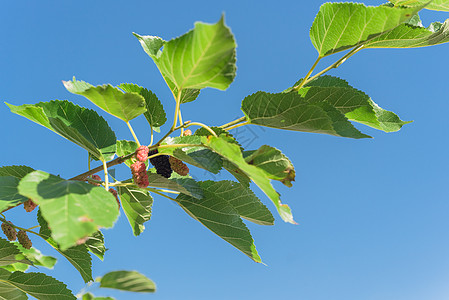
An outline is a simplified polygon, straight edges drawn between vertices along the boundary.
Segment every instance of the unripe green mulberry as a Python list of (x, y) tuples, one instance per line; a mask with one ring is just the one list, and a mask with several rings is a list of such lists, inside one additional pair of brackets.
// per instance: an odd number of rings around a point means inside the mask
[(18, 242), (24, 247), (24, 248), (29, 249), (32, 247), (32, 243), (28, 236), (26, 232), (22, 230), (20, 230), (17, 235)]
[(9, 222), (3, 223), (2, 223), (1, 227), (3, 232), (8, 239), (8, 240), (12, 241), (16, 240), (17, 236), (17, 233), (15, 228), (11, 226), (11, 222), (7, 221)]

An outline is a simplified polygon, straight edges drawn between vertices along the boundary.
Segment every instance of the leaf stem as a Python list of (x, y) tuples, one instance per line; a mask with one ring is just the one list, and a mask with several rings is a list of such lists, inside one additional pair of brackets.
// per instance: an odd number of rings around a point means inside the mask
[(176, 194), (180, 194), (180, 192), (172, 191), (173, 190), (160, 189), (156, 189), (151, 187), (147, 187), (146, 189), (153, 192), (162, 192)]
[[(334, 63), (330, 65), (330, 66), (319, 72), (313, 76), (308, 79), (303, 81), (301, 84), (304, 85), (318, 77), (329, 71), (334, 68), (337, 68), (342, 64), (350, 57), (359, 51), (363, 49), (364, 45), (360, 45), (360, 46), (354, 48), (338, 60)], [(297, 90), (299, 89), (295, 89), (296, 87), (293, 89)]]
[(319, 56), (316, 60), (312, 66), (309, 71), (298, 86), (296, 86), (292, 89), (295, 91), (297, 91), (305, 84), (312, 73), (321, 59), (323, 57)]
[(130, 131), (133, 136), (134, 139), (139, 147), (140, 147), (140, 143), (130, 123), (129, 122), (128, 120), (126, 123), (127, 124)]
[(233, 126), (228, 127), (226, 130), (230, 130), (243, 126), (251, 124), (249, 123), (251, 122), (247, 121), (246, 122), (238, 124), (237, 124)]
[[(166, 148), (189, 147), (204, 147), (204, 145), (200, 144), (170, 144), (168, 145), (161, 145), (157, 147), (158, 148)], [(167, 155), (162, 153), (157, 153), (157, 154), (162, 155)], [(153, 146), (153, 148), (156, 148), (156, 147), (157, 146)], [(152, 157), (154, 157), (153, 156), (149, 156), (149, 158)], [(156, 153), (154, 156), (157, 156)]]
[(38, 225), (34, 226), (27, 229), (30, 230), (41, 227), (40, 225)]
[(204, 128), (210, 132), (210, 133), (216, 137), (217, 137), (216, 133), (208, 126), (202, 123), (196, 122), (192, 122), (190, 123), (186, 126), (184, 127), (186, 128), (191, 126), (194, 125), (200, 126)]
[(106, 161), (103, 161), (103, 166), (105, 181), (104, 180), (105, 184), (105, 190), (108, 191), (109, 189), (109, 184), (108, 171), (108, 167)]
[(157, 190), (150, 188), (146, 188), (149, 190), (150, 190), (155, 193), (159, 195), (169, 199), (173, 201), (177, 202), (176, 199), (173, 198), (162, 193)]
[(150, 128), (151, 132), (150, 143), (148, 147), (152, 146), (153, 142), (154, 134), (153, 128), (151, 125)]
[[(181, 114), (181, 110), (179, 110), (179, 123), (182, 124), (183, 124), (182, 116)], [(184, 131), (184, 127), (181, 127), (181, 136), (183, 135)]]
[(226, 127), (230, 127), (231, 126), (242, 122), (246, 120), (246, 116), (244, 116), (240, 118), (225, 124), (218, 127), (225, 129)]
[(176, 100), (176, 104), (175, 111), (174, 120), (173, 124), (171, 128), (172, 132), (173, 132), (177, 125), (177, 123), (180, 107), (181, 102), (180, 99), (182, 90), (180, 89), (179, 88), (177, 95), (175, 99)]

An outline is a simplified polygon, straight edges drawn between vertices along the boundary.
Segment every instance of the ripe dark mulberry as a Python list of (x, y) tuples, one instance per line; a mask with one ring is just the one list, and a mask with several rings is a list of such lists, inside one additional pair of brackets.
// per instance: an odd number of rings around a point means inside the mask
[(149, 184), (148, 176), (146, 170), (146, 166), (144, 162), (142, 162), (138, 161), (131, 165), (131, 169), (133, 177), (134, 183), (140, 187), (140, 188), (144, 188), (148, 186)]
[(186, 176), (189, 172), (189, 168), (188, 167), (185, 163), (178, 159), (174, 157), (170, 156), (169, 159), (170, 165), (173, 171), (182, 176)]
[[(171, 175), (173, 170), (171, 168), (168, 155), (160, 155), (149, 159), (151, 164), (156, 168), (156, 173), (168, 179)], [(153, 150), (151, 151), (150, 151), (149, 155), (153, 155), (158, 153), (158, 151), (157, 150)]]
[(31, 199), (29, 199), (23, 204), (24, 206), (24, 208), (26, 212), (30, 212), (34, 210), (37, 206), (36, 202), (35, 204)]
[(138, 160), (142, 162), (145, 162), (148, 158), (149, 148), (146, 146), (141, 146), (137, 149), (136, 154), (137, 161)]
[(24, 248), (29, 249), (32, 247), (32, 243), (28, 236), (26, 232), (22, 230), (20, 230), (17, 235), (18, 242), (24, 247)]
[(17, 233), (14, 227), (12, 227), (10, 222), (9, 221), (5, 223), (2, 223), (1, 227), (3, 232), (8, 239), (8, 240), (12, 241), (16, 240), (17, 236)]

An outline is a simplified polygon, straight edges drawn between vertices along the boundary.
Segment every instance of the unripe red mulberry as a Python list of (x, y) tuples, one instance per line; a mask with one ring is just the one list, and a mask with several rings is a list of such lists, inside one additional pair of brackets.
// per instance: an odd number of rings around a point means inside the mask
[(22, 230), (20, 230), (17, 235), (18, 241), (24, 248), (29, 249), (32, 247), (32, 243), (28, 236), (26, 232)]
[(136, 156), (139, 161), (144, 162), (148, 159), (149, 148), (146, 146), (141, 146), (137, 149)]
[(29, 199), (23, 204), (24, 206), (24, 208), (26, 212), (30, 212), (34, 210), (37, 206), (37, 204), (36, 204), (30, 199)]
[(8, 239), (8, 240), (12, 241), (16, 240), (17, 236), (17, 233), (14, 227), (11, 226), (11, 222), (7, 221), (9, 222), (3, 223), (2, 223), (1, 227), (3, 232)]
[[(91, 178), (98, 181), (101, 181), (101, 177), (98, 175), (92, 175)], [(88, 182), (91, 184), (96, 186), (100, 186), (100, 183)]]
[[(161, 155), (150, 158), (150, 162), (156, 169), (156, 173), (166, 178), (170, 177), (172, 173), (172, 171), (169, 160), (169, 156), (167, 155)], [(157, 150), (153, 150), (151, 151), (150, 151), (149, 155), (153, 155), (158, 153), (158, 151)]]
[(119, 210), (121, 205), (119, 200), (118, 198), (118, 194), (116, 190), (112, 188), (110, 188), (109, 191), (110, 192), (113, 194), (116, 199), (116, 200), (118, 204), (119, 208)]
[(173, 171), (182, 176), (186, 176), (189, 172), (189, 168), (188, 167), (185, 163), (178, 159), (174, 157), (170, 156), (169, 159), (170, 165)]
[(148, 176), (146, 170), (146, 166), (144, 162), (139, 161), (131, 165), (131, 170), (133, 175), (133, 179), (135, 183), (136, 184), (141, 188), (146, 188), (149, 184)]
[(191, 136), (192, 135), (192, 131), (189, 129), (188, 129), (184, 131), (183, 135), (186, 136)]

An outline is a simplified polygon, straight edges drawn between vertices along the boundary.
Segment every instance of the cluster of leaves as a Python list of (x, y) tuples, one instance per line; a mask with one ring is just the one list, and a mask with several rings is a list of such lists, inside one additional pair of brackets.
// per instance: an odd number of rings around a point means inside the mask
[[(175, 202), (192, 217), (256, 262), (261, 262), (252, 237), (243, 220), (262, 225), (274, 225), (274, 216), (249, 187), (252, 180), (271, 201), (284, 221), (295, 224), (290, 208), (280, 200), (280, 196), (270, 181), (279, 181), (290, 188), (295, 178), (295, 170), (290, 160), (279, 150), (268, 145), (252, 150), (245, 150), (228, 131), (250, 124), (288, 130), (326, 134), (357, 139), (370, 137), (355, 128), (351, 120), (386, 132), (398, 131), (405, 123), (397, 115), (380, 107), (367, 95), (340, 78), (324, 75), (328, 71), (339, 66), (351, 56), (365, 48), (410, 48), (434, 45), (449, 42), (448, 21), (423, 27), (417, 13), (424, 8), (449, 11), (449, 1), (393, 1), (389, 4), (373, 7), (352, 3), (327, 3), (321, 6), (310, 30), (311, 41), (318, 52), (318, 58), (308, 73), (291, 87), (279, 93), (257, 92), (244, 98), (241, 107), (244, 117), (216, 127), (190, 121), (182, 122), (181, 105), (195, 100), (203, 88), (227, 89), (236, 75), (236, 45), (234, 37), (222, 18), (215, 24), (196, 23), (194, 29), (179, 37), (166, 41), (159, 37), (134, 34), (145, 51), (153, 60), (174, 96), (176, 103), (173, 123), (168, 132), (153, 144), (153, 136), (167, 120), (162, 103), (152, 91), (129, 82), (115, 86), (109, 84), (97, 86), (74, 79), (63, 83), (69, 92), (83, 96), (106, 112), (124, 121), (134, 136), (135, 141), (117, 140), (115, 133), (97, 112), (77, 105), (69, 101), (54, 101), (16, 106), (7, 103), (11, 111), (47, 128), (86, 150), (91, 158), (101, 162), (100, 166), (70, 179), (66, 179), (26, 166), (7, 166), (0, 168), (0, 211), (4, 212), (31, 199), (40, 207), (37, 216), (39, 232), (22, 228), (12, 221), (12, 226), (42, 238), (71, 263), (80, 273), (85, 283), (93, 281), (90, 252), (102, 259), (106, 249), (100, 228), (111, 228), (118, 217), (120, 207), (109, 188), (116, 187), (121, 205), (135, 236), (141, 235), (152, 213), (153, 195), (159, 195)], [(0, 297), (8, 299), (26, 299), (28, 294), (39, 299), (75, 299), (64, 284), (42, 273), (24, 273), (30, 265), (53, 268), (55, 258), (42, 255), (36, 248), (26, 249), (15, 243), (0, 238)], [(143, 114), (148, 122), (151, 139), (149, 150), (157, 150), (154, 155), (168, 155), (190, 165), (216, 174), (224, 169), (235, 177), (235, 181), (197, 181), (187, 174), (183, 176), (173, 173), (169, 179), (147, 169), (149, 187), (138, 187), (131, 178), (110, 182), (108, 168), (123, 163), (131, 167), (140, 143), (129, 122)], [(98, 279), (100, 286), (138, 292), (151, 292), (156, 289), (153, 282), (137, 272), (117, 270)], [(321, 58), (343, 51), (348, 51), (333, 64), (312, 76)], [(199, 126), (192, 136), (182, 134), (189, 126)], [(104, 180), (94, 180), (90, 176), (100, 171), (105, 172)], [(82, 299), (104, 299), (85, 292)], [(3, 214), (0, 221), (8, 222)]]

